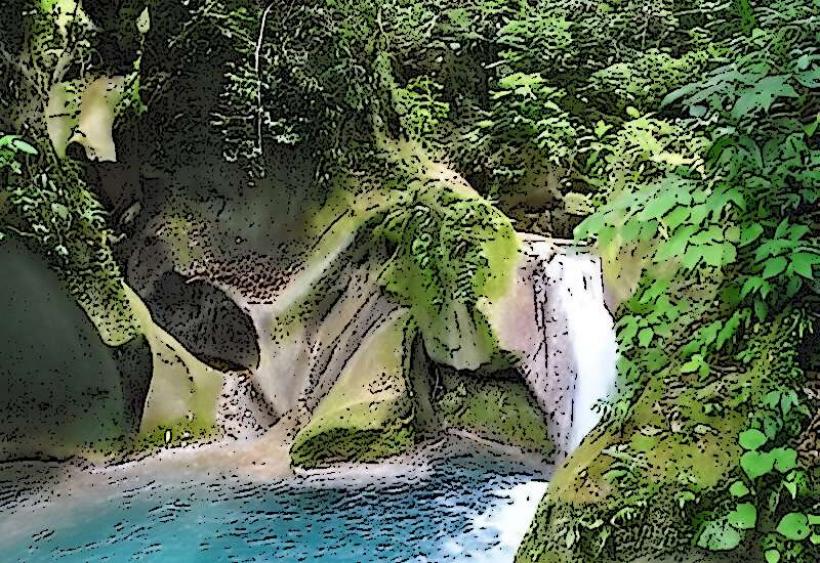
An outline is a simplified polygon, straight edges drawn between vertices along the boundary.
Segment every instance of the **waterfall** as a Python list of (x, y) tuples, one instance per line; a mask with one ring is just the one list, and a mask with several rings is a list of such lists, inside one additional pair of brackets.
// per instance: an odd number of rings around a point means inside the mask
[(569, 243), (526, 234), (523, 238), (524, 257), (512, 297), (503, 304), (504, 321), (500, 323), (502, 339), (512, 349), (521, 350), (522, 358), (519, 370), (548, 420), (551, 438), (556, 447), (556, 459), (560, 459), (577, 447), (599, 420), (599, 414), (594, 411), (595, 404), (609, 395), (615, 388), (617, 349), (613, 320), (605, 304), (600, 259)]
[[(547, 293), (544, 316), (548, 338), (547, 344), (548, 368), (553, 364), (553, 375), (569, 379), (571, 401), (568, 405), (570, 412), (569, 428), (563, 429), (567, 453), (576, 448), (597, 423), (600, 417), (594, 410), (595, 403), (609, 395), (614, 389), (616, 375), (617, 347), (613, 320), (605, 305), (600, 259), (568, 247), (566, 253), (555, 256), (546, 266)], [(556, 370), (567, 370), (562, 375)]]

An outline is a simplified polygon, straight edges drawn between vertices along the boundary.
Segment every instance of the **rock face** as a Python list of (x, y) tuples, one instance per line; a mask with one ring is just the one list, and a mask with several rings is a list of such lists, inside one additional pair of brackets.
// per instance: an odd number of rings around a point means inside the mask
[(174, 336), (188, 350), (201, 360), (215, 368), (246, 369), (256, 368), (260, 360), (256, 333), (251, 318), (230, 299), (223, 291), (206, 281), (199, 279), (188, 279), (172, 270), (165, 272), (147, 288), (143, 291), (145, 301), (151, 311), (154, 321)]
[[(226, 286), (225, 290), (249, 316), (258, 337), (259, 365), (248, 371), (250, 384), (260, 395), (269, 422), (285, 416), (297, 418), (301, 429), (293, 449), (295, 462), (312, 465), (332, 459), (370, 459), (377, 452), (396, 452), (401, 444), (412, 442), (411, 435), (449, 428), (463, 429), (494, 440), (506, 441), (543, 454), (554, 449), (557, 458), (574, 449), (596, 421), (591, 406), (609, 393), (614, 375), (615, 350), (612, 320), (605, 308), (599, 261), (567, 245), (540, 237), (521, 235), (521, 260), (513, 283), (501, 300), (480, 304), (498, 339), (498, 346), (514, 358), (513, 370), (490, 365), (458, 372), (448, 365), (453, 375), (438, 377), (420, 340), (409, 336), (400, 345), (383, 337), (384, 327), (408, 323), (409, 313), (385, 294), (378, 275), (385, 256), (380, 248), (363, 248), (352, 234), (338, 238), (324, 253), (297, 272), (277, 295), (260, 303), (251, 295)], [(364, 405), (378, 412), (388, 401), (372, 385), (388, 372), (384, 355), (391, 358), (394, 383), (390, 404), (411, 405), (410, 411), (396, 408), (396, 419), (375, 428), (363, 423), (367, 419), (352, 413)], [(362, 450), (361, 443), (378, 444), (381, 437), (391, 444)], [(485, 398), (465, 391), (481, 388)], [(405, 330), (417, 334), (416, 326)]]
[[(215, 367), (242, 368), (241, 384), (228, 373), (220, 407), (218, 386), (206, 371), (187, 368), (179, 358), (163, 362), (168, 376), (154, 375), (142, 430), (167, 428), (172, 418), (197, 431), (217, 420), (228, 435), (254, 436), (283, 416), (295, 419), (301, 431), (294, 447), (294, 459), (309, 465), (332, 459), (372, 457), (374, 451), (392, 452), (415, 436), (448, 428), (464, 430), (542, 453), (555, 450), (559, 458), (575, 447), (594, 422), (591, 405), (608, 393), (614, 360), (612, 322), (605, 308), (598, 260), (546, 238), (520, 234), (520, 262), (506, 292), (496, 300), (480, 302), (477, 311), (464, 310), (446, 337), (463, 344), (453, 356), (435, 358), (451, 375), (440, 377), (415, 323), (400, 350), (385, 350), (379, 331), (411, 314), (386, 293), (380, 275), (389, 256), (386, 249), (358, 234), (358, 227), (340, 222), (315, 243), (302, 262), (278, 275), (258, 260), (245, 262), (245, 277), (219, 276), (205, 280), (184, 269), (179, 260), (159, 257), (159, 264), (147, 263), (153, 253), (129, 261), (129, 272), (145, 271), (144, 279), (133, 280), (165, 335)], [(394, 403), (412, 406), (399, 414), (406, 423), (386, 424), (381, 430), (364, 425), (356, 431), (352, 428), (364, 420), (344, 411), (327, 418), (331, 404), (346, 403), (353, 387), (366, 387), (385, 374), (380, 354), (394, 354), (394, 366), (402, 365)], [(401, 426), (401, 438), (368, 453), (354, 445), (361, 439), (376, 443), (380, 431), (385, 439)], [(386, 401), (370, 389), (358, 399), (376, 409)], [(481, 317), (491, 340), (477, 337), (471, 320)], [(282, 278), (275, 288), (250, 283), (264, 274), (265, 279)], [(589, 363), (588, 358), (603, 358), (601, 365)], [(465, 390), (482, 389), (480, 397)]]
[(442, 369), (433, 398), (433, 406), (441, 425), (449, 430), (466, 432), (483, 439), (518, 448), (546, 459), (550, 458), (554, 452), (548, 425), (534, 397), (515, 371), (497, 375), (493, 377), (479, 376)]
[(134, 292), (126, 287), (126, 294), (140, 326), (143, 337), (149, 343), (151, 354), (151, 369), (150, 386), (147, 390), (139, 431), (142, 439), (154, 443), (165, 443), (169, 437), (173, 441), (190, 439), (218, 432), (216, 425), (220, 394), (223, 384), (223, 375), (200, 361), (188, 351), (172, 336), (154, 322), (147, 307)]
[(350, 251), (351, 240), (346, 240), (336, 250), (295, 277), (280, 295), (270, 303), (253, 303), (246, 296), (234, 295), (253, 320), (259, 338), (260, 360), (258, 367), (251, 371), (253, 381), (278, 417), (289, 413), (304, 416), (309, 414), (329, 391), (353, 356), (362, 346), (367, 336), (396, 309), (397, 305), (385, 297), (378, 283), (378, 268), (372, 259)]
[(138, 425), (150, 375), (150, 352), (140, 337), (116, 348), (108, 347), (102, 340), (94, 325), (41, 259), (16, 242), (7, 240), (0, 243), (0, 261), (3, 265), (3, 274), (0, 278), (0, 341), (3, 347), (0, 360), (0, 458), (69, 456), (86, 447), (107, 447), (124, 438)]
[(397, 309), (367, 336), (337, 378), (328, 393), (324, 395), (315, 408), (309, 421), (296, 436), (291, 452), (293, 463), (304, 466), (314, 466), (326, 461), (370, 461), (406, 451), (413, 444), (413, 405), (408, 386), (411, 379), (411, 364), (410, 353), (415, 332), (410, 313), (405, 309)]

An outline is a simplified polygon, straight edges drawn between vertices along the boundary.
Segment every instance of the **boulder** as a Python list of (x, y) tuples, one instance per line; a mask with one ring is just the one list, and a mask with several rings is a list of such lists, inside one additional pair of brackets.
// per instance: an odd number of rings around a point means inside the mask
[(162, 274), (145, 295), (145, 301), (151, 311), (153, 320), (171, 334), (189, 351), (202, 361), (213, 367), (235, 369), (253, 369), (260, 363), (259, 350), (256, 332), (251, 318), (224, 292), (209, 282), (201, 279), (189, 279), (174, 271), (167, 271)]
[(488, 377), (472, 373), (466, 373), (444, 368), (439, 370), (439, 377), (434, 385), (433, 407), (444, 428), (450, 431), (461, 431), (485, 440), (518, 448), (548, 460), (554, 449), (543, 413), (528, 388), (515, 372)]
[(364, 462), (404, 452), (414, 443), (413, 402), (409, 385), (411, 365), (409, 350), (415, 335), (415, 329), (408, 310), (398, 308), (365, 338), (328, 393), (320, 400), (309, 421), (296, 435), (291, 451), (293, 463), (300, 466), (310, 467), (337, 460)]
[(253, 382), (278, 417), (289, 413), (307, 416), (335, 383), (345, 366), (370, 332), (398, 307), (384, 295), (379, 282), (380, 263), (384, 260), (384, 249), (356, 241), (355, 233), (349, 231), (330, 236), (323, 240), (307, 263), (302, 266), (276, 296), (259, 301), (251, 294), (234, 291), (230, 294), (252, 318), (259, 339), (260, 363), (251, 373)]
[(0, 340), (3, 344), (0, 360), (0, 380), (3, 390), (0, 396), (0, 459), (43, 457), (66, 457), (91, 447), (108, 449), (125, 439), (138, 424), (150, 371), (146, 359), (149, 352), (144, 341), (138, 336), (117, 347), (107, 347), (91, 320), (41, 258), (13, 240), (6, 239), (0, 245), (0, 261), (3, 265), (3, 274), (0, 278)]

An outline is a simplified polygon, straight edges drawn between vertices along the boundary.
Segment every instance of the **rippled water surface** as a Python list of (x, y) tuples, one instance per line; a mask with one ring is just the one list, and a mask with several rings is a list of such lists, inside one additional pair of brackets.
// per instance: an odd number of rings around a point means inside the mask
[(144, 476), (98, 475), (87, 477), (69, 487), (48, 485), (60, 479), (37, 468), (45, 487), (32, 480), (32, 470), (0, 470), (0, 560), (5, 561), (265, 561), (487, 561), (497, 563), (510, 562), (547, 484), (528, 469), (506, 462), (459, 458), (420, 469), (407, 466), (344, 477), (318, 474), (292, 477), (270, 483), (259, 483), (232, 476), (189, 473)]

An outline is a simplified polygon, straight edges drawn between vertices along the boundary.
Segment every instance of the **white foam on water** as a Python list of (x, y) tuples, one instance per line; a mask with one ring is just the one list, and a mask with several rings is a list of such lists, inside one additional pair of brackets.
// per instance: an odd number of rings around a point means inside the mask
[(463, 547), (454, 542), (447, 544), (452, 552), (473, 561), (500, 563), (513, 560), (515, 554), (534, 518), (539, 503), (544, 496), (548, 485), (547, 481), (538, 481), (534, 480), (494, 491), (493, 497), (499, 499), (484, 512), (474, 519), (473, 528), (496, 536), (498, 542), (493, 549), (466, 553)]

